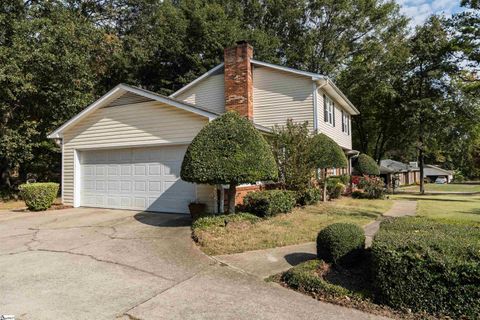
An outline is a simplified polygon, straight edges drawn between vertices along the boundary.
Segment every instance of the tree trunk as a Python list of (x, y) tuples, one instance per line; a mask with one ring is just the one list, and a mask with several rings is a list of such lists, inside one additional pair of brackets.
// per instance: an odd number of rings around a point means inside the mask
[(424, 177), (424, 155), (422, 146), (419, 150), (419, 158), (420, 176), (420, 192), (422, 195), (425, 194)]
[(326, 169), (322, 169), (323, 177), (323, 197), (322, 201), (325, 202), (327, 201), (327, 169), (325, 168)]
[(228, 213), (231, 214), (235, 213), (235, 206), (236, 188), (237, 184), (233, 183), (230, 183), (228, 194)]

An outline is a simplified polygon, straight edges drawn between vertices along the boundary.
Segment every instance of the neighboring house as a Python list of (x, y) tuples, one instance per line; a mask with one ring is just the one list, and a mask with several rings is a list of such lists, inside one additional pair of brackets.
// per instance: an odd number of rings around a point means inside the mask
[(388, 159), (385, 160), (381, 160), (380, 165), (380, 175), (388, 187), (393, 187), (393, 181), (395, 181), (395, 187), (406, 185), (415, 184), (420, 184), (420, 169), (415, 161), (408, 164)]
[[(311, 132), (323, 132), (335, 140), (349, 157), (358, 153), (352, 150), (351, 117), (359, 112), (330, 79), (324, 76), (258, 61), (253, 59), (253, 48), (245, 42), (239, 42), (236, 47), (225, 49), (225, 61), (183, 88), (168, 97), (127, 85), (120, 84), (52, 133), (48, 137), (62, 141), (62, 199), (66, 205), (187, 213), (189, 202), (196, 201), (206, 203), (209, 212), (216, 212), (218, 193), (215, 186), (191, 184), (180, 180), (180, 168), (186, 148), (199, 131), (209, 122), (228, 110), (235, 110), (250, 119), (259, 130), (268, 133), (274, 125), (284, 125), (287, 119), (292, 119), (296, 122), (308, 121)], [(350, 167), (342, 170), (350, 172)]]
[(424, 178), (428, 179), (429, 182), (435, 182), (436, 179), (440, 177), (444, 177), (447, 179), (447, 183), (450, 183), (453, 179), (454, 174), (453, 171), (446, 170), (434, 165), (425, 165), (424, 168)]

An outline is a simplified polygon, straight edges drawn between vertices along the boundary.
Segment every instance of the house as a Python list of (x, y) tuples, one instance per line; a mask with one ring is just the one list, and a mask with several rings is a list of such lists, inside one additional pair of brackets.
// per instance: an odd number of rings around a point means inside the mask
[(435, 182), (436, 179), (440, 177), (443, 178), (443, 177), (447, 179), (447, 183), (450, 183), (453, 179), (454, 174), (453, 171), (443, 169), (437, 166), (433, 165), (425, 165), (424, 168), (424, 178), (428, 180), (427, 181), (431, 182)]
[(388, 187), (393, 187), (393, 182), (395, 182), (395, 187), (420, 183), (420, 169), (415, 161), (408, 164), (389, 159), (385, 160), (381, 160), (380, 165), (380, 176)]
[(259, 61), (253, 59), (253, 49), (247, 42), (240, 42), (235, 46), (224, 50), (224, 62), (168, 97), (124, 84), (118, 85), (48, 136), (53, 139), (57, 139), (62, 147), (62, 199), (66, 205), (187, 213), (190, 201), (204, 202), (210, 212), (218, 211), (217, 201), (218, 195), (216, 186), (190, 184), (183, 181), (179, 177), (182, 160), (188, 144), (206, 124), (228, 110), (235, 110), (250, 119), (259, 130), (268, 133), (274, 125), (283, 125), (288, 118), (298, 122), (308, 121), (310, 132), (323, 132), (335, 140), (349, 156), (356, 154), (352, 149), (351, 116), (360, 113), (330, 79), (322, 75), (293, 69)]

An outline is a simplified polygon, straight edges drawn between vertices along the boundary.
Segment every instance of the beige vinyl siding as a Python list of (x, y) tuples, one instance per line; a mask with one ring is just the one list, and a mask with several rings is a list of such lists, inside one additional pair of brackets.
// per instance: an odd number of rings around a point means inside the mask
[(225, 112), (224, 80), (223, 71), (222, 73), (210, 76), (206, 78), (177, 96), (174, 98), (185, 102), (203, 107), (203, 108), (220, 114)]
[(314, 112), (313, 109), (313, 85), (311, 79), (306, 77), (263, 67), (256, 67), (253, 71), (253, 101), (254, 109), (253, 114), (255, 123), (268, 127), (272, 127), (277, 124), (284, 125), (288, 119), (293, 119), (293, 121), (302, 123), (308, 121), (310, 130), (313, 131)]
[(318, 125), (318, 131), (325, 134), (331, 138), (336, 142), (342, 147), (346, 149), (352, 149), (351, 126), (351, 118), (350, 121), (350, 135), (342, 131), (342, 110), (339, 104), (334, 101), (335, 107), (335, 127), (331, 124), (324, 121), (324, 106), (323, 95), (327, 94), (320, 89), (319, 88), (317, 95), (317, 103)]
[[(207, 118), (161, 103), (153, 101), (149, 102), (98, 109), (83, 119), (64, 133), (63, 141), (64, 145), (63, 160), (64, 165), (63, 172), (63, 200), (65, 204), (73, 205), (74, 199), (74, 149), (82, 150), (106, 148), (108, 149), (168, 144), (182, 144), (189, 143), (204, 126), (208, 122)], [(214, 203), (213, 192), (207, 192), (212, 186), (198, 186), (196, 190), (200, 190), (197, 195), (199, 201), (206, 203), (212, 210)]]

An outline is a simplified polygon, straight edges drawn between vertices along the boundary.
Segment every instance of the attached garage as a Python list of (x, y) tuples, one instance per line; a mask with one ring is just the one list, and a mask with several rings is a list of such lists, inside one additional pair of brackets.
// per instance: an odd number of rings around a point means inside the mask
[(171, 146), (144, 148), (132, 148), (105, 150), (97, 150), (80, 152), (80, 206), (169, 212), (188, 213), (188, 204), (196, 199), (195, 185), (180, 180), (180, 170), (186, 146), (181, 144), (180, 146)]
[(144, 210), (162, 212), (188, 213), (188, 204), (193, 201), (205, 203), (209, 211), (215, 211), (216, 195), (214, 186), (190, 184), (180, 179), (180, 170), (183, 157), (188, 145), (201, 129), (218, 115), (210, 111), (140, 89), (122, 84), (118, 86), (48, 136), (62, 143), (62, 195), (63, 203), (76, 207), (83, 206), (122, 209)]

